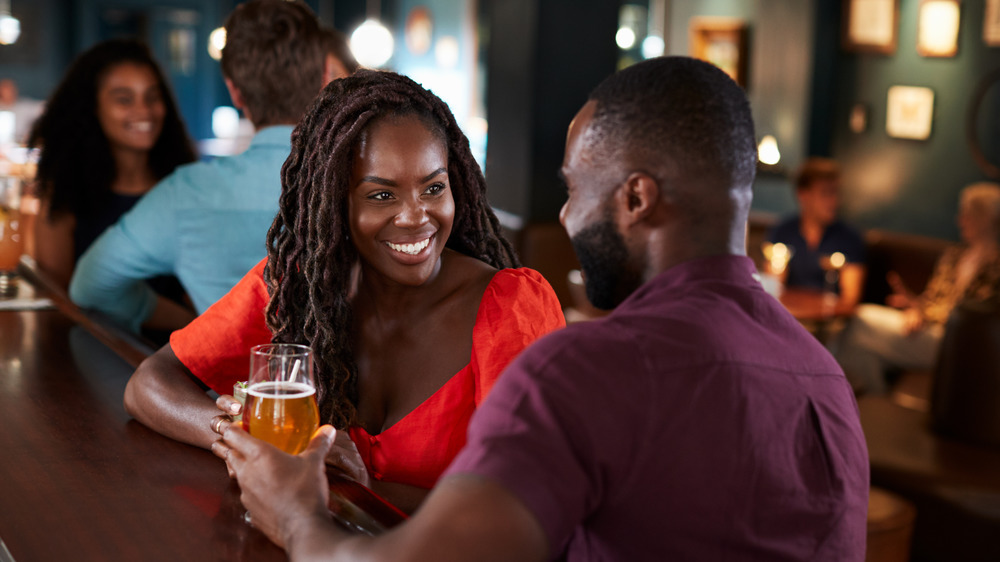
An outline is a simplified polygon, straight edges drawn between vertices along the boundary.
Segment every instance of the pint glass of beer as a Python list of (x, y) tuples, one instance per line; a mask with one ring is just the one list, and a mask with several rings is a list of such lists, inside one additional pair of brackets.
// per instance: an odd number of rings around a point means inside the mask
[(313, 363), (312, 350), (307, 346), (291, 344), (268, 344), (255, 346), (251, 350), (249, 381), (242, 421), (244, 428), (253, 436), (270, 443), (290, 454), (296, 454), (304, 450), (319, 424), (319, 418), (313, 374)]

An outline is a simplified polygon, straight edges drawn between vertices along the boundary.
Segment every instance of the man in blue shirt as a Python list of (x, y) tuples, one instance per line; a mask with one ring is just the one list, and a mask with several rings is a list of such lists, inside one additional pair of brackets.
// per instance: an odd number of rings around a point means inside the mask
[(851, 309), (860, 300), (865, 271), (863, 262), (866, 249), (862, 237), (852, 228), (838, 219), (839, 195), (839, 171), (836, 163), (830, 159), (811, 157), (801, 167), (795, 179), (796, 193), (800, 212), (777, 225), (769, 234), (769, 242), (783, 244), (792, 250), (791, 258), (783, 274), (785, 286), (834, 291), (840, 295), (838, 306)]
[(69, 289), (72, 300), (82, 307), (100, 310), (116, 321), (136, 331), (142, 326), (166, 331), (178, 328), (194, 317), (191, 312), (155, 294), (143, 280), (159, 275), (176, 274), (187, 292), (196, 312), (200, 314), (227, 291), (265, 255), (265, 237), (278, 208), (281, 187), (280, 170), (290, 151), (291, 130), (322, 87), (354, 62), (330, 60), (330, 33), (321, 28), (313, 12), (300, 0), (255, 0), (238, 6), (226, 20), (227, 43), (222, 52), (221, 67), (232, 101), (254, 125), (257, 132), (245, 153), (184, 166), (165, 178), (89, 248), (78, 263)]

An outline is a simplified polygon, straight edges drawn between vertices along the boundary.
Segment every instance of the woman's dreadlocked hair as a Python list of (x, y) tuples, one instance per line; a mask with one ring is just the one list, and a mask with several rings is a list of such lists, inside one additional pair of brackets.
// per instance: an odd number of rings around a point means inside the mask
[(292, 134), (292, 150), (282, 169), (282, 191), (279, 211), (267, 235), (268, 261), (263, 274), (270, 298), (265, 314), (274, 342), (308, 344), (314, 349), (316, 380), (322, 420), (342, 429), (354, 421), (357, 398), (357, 367), (354, 356), (351, 293), (353, 267), (359, 258), (355, 247), (349, 240), (348, 201), (355, 149), (361, 135), (374, 121), (389, 116), (414, 115), (441, 133), (448, 146), (448, 172), (456, 207), (454, 225), (446, 246), (498, 268), (519, 266), (513, 248), (501, 234), (499, 222), (487, 203), (485, 179), (470, 152), (469, 144), (447, 106), (439, 98), (404, 76), (389, 72), (361, 70), (350, 77), (334, 81), (324, 89)]

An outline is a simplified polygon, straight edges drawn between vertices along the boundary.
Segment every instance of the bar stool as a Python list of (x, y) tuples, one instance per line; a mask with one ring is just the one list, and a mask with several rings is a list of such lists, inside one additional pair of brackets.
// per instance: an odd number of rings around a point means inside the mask
[(907, 562), (909, 558), (911, 539), (916, 511), (912, 503), (897, 495), (880, 488), (872, 487), (869, 494), (869, 503), (867, 523), (867, 537), (866, 562)]

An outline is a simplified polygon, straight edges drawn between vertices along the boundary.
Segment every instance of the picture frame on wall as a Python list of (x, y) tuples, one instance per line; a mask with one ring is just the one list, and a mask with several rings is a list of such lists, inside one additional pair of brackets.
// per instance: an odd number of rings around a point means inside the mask
[(886, 130), (890, 137), (918, 140), (926, 140), (930, 136), (933, 118), (933, 108), (934, 92), (929, 87), (901, 86), (889, 87), (887, 98), (887, 107)]
[(698, 17), (690, 19), (689, 28), (689, 53), (692, 57), (714, 64), (725, 72), (745, 90), (748, 83), (748, 26), (744, 20), (732, 18)]
[(921, 0), (918, 13), (917, 48), (918, 54), (925, 57), (952, 57), (957, 54), (960, 17), (960, 0)]
[(884, 54), (893, 54), (896, 49), (898, 33), (899, 9), (899, 0), (844, 0), (843, 5), (842, 47), (845, 51)]
[(984, 43), (988, 46), (1000, 46), (1000, 0), (986, 0), (985, 9), (983, 31), (983, 37)]

